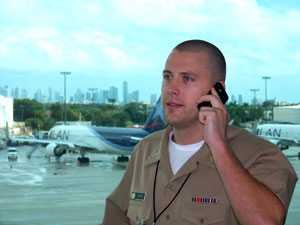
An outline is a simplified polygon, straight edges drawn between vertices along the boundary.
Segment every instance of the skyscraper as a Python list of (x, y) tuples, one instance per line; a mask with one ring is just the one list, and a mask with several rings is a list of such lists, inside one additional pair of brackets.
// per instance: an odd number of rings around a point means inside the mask
[(238, 104), (241, 105), (243, 104), (243, 99), (241, 94), (239, 94), (238, 97)]
[(22, 90), (21, 88), (21, 99), (27, 99), (28, 98), (28, 94), (27, 90), (23, 88)]
[(128, 103), (128, 85), (127, 81), (124, 81), (123, 84), (123, 103), (126, 104)]
[(88, 88), (88, 89), (90, 93), (90, 102), (94, 104), (97, 103), (98, 97), (98, 88)]
[(8, 97), (8, 86), (7, 85), (3, 87), (0, 87), (0, 95), (7, 97)]
[(107, 90), (101, 90), (100, 88), (99, 95), (99, 101), (97, 101), (101, 104), (104, 104), (108, 102), (109, 95), (109, 91)]
[(139, 92), (140, 91), (137, 90), (133, 91), (131, 94), (130, 92), (129, 98), (129, 102), (139, 102)]
[(113, 86), (111, 86), (109, 90), (109, 92), (108, 97), (109, 101), (113, 102), (117, 102), (118, 100), (118, 88)]
[(34, 97), (34, 99), (39, 102), (42, 103), (44, 102), (44, 95), (43, 97), (41, 89), (39, 89), (35, 92)]
[(20, 94), (19, 89), (17, 86), (15, 89), (15, 98), (18, 99), (20, 98)]
[(77, 89), (74, 96), (74, 103), (81, 104), (85, 103), (84, 102), (84, 95), (80, 89)]
[(85, 103), (89, 103), (87, 104), (91, 103), (91, 99), (92, 99), (91, 93), (88, 91), (87, 93), (86, 91)]
[(48, 100), (47, 98), (48, 103), (51, 103), (53, 100), (53, 92), (51, 87), (49, 87), (48, 90)]
[(235, 95), (232, 94), (231, 97), (231, 101), (232, 103), (236, 103), (236, 99)]
[(60, 94), (57, 90), (54, 95), (55, 102), (59, 103), (63, 103), (64, 101), (64, 97), (61, 95)]
[(104, 99), (103, 103), (107, 103), (108, 102), (109, 92), (108, 90), (103, 90), (103, 101)]

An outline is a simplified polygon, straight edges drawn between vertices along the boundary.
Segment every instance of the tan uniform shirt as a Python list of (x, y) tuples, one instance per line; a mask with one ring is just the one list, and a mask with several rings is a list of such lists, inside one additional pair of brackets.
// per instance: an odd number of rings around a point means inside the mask
[[(188, 175), (191, 174), (178, 195), (171, 205), (165, 211), (159, 218), (156, 224), (165, 225), (188, 225), (197, 224), (226, 225), (235, 225), (240, 224), (235, 216), (220, 176), (216, 168), (208, 146), (204, 144), (201, 151), (199, 151), (189, 159), (177, 173), (173, 175), (170, 165), (168, 151), (168, 134), (170, 130), (167, 129), (162, 131), (156, 132), (143, 139), (137, 146), (128, 165), (127, 171), (119, 185), (107, 199), (103, 225), (142, 224), (152, 224), (154, 219), (153, 216), (153, 192), (155, 173), (158, 161), (160, 161), (156, 178), (156, 193), (155, 198), (156, 216), (170, 203)], [(287, 210), (297, 179), (296, 174), (289, 162), (276, 147), (276, 146), (241, 129), (232, 127), (228, 127), (227, 135), (230, 146), (235, 155), (246, 169), (259, 181), (268, 187), (271, 191), (277, 195)]]

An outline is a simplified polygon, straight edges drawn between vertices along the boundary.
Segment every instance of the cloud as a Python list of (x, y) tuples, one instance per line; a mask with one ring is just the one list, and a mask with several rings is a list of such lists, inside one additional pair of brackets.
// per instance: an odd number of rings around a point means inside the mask
[(35, 40), (42, 40), (53, 39), (58, 38), (59, 35), (61, 35), (58, 30), (58, 29), (51, 27), (28, 27), (30, 28), (20, 29), (21, 33), (21, 35), (23, 38)]
[(87, 65), (89, 66), (93, 64), (94, 62), (94, 61), (89, 53), (85, 51), (81, 50), (77, 50), (77, 51), (75, 55), (77, 57), (77, 61), (83, 65)]
[(93, 14), (91, 15), (97, 16), (101, 15), (103, 12), (103, 8), (101, 6), (98, 2), (94, 2), (90, 1), (88, 2), (81, 2), (82, 5), (81, 6), (82, 11), (86, 13), (85, 14), (89, 15)]
[(4, 45), (0, 43), (0, 58), (2, 56), (6, 57), (8, 55), (9, 51), (9, 49)]
[[(179, 0), (121, 0), (98, 2), (100, 1), (75, 1), (70, 5), (68, 1), (54, 2), (31, 1), (4, 1), (2, 9), (4, 20), (12, 20), (11, 26), (0, 26), (0, 58), (9, 52), (14, 66), (23, 66), (27, 64), (20, 61), (34, 61), (43, 68), (67, 64), (72, 67), (122, 69), (127, 70), (139, 68), (143, 71), (143, 66), (154, 67), (163, 61), (162, 54), (164, 57), (176, 42), (190, 38), (201, 38), (209, 40), (216, 44), (223, 50), (229, 61), (229, 70), (239, 71), (245, 68), (255, 68), (260, 71), (273, 70), (277, 72), (287, 68), (292, 74), (300, 67), (296, 56), (300, 48), (299, 40), (300, 36), (300, 9), (292, 9), (277, 11), (262, 5), (253, 0), (220, 0), (216, 1), (200, 0), (187, 0), (183, 2)], [(42, 58), (42, 54), (47, 58)], [(23, 19), (27, 22), (22, 23)]]
[(237, 39), (236, 42), (255, 42), (258, 44), (266, 43), (275, 45), (287, 37), (281, 31), (289, 30), (290, 35), (300, 34), (299, 11), (295, 10), (278, 12), (262, 6), (253, 0), (220, 0), (216, 1), (202, 0), (191, 0), (182, 2), (178, 0), (173, 1), (169, 0), (162, 1), (160, 0), (116, 0), (114, 4), (115, 9), (125, 18), (130, 22), (138, 25), (142, 27), (155, 28), (159, 30), (170, 31), (182, 33), (186, 32), (193, 35), (198, 35), (209, 36), (214, 39)]
[(184, 30), (192, 24), (196, 24), (198, 25), (206, 23), (206, 16), (200, 15), (196, 10), (203, 5), (204, 1), (202, 0), (187, 0), (183, 2), (179, 0), (167, 0), (163, 1), (157, 0), (115, 0), (113, 4), (117, 12), (132, 22), (141, 26), (156, 27), (167, 27), (172, 30), (172, 25), (179, 25), (180, 28)]
[(137, 65), (137, 62), (132, 58), (124, 51), (118, 48), (112, 47), (104, 47), (103, 50), (104, 54), (110, 59), (112, 66), (113, 64), (115, 68), (119, 69), (123, 69), (127, 67), (130, 67), (134, 65)]
[(38, 47), (47, 54), (48, 57), (53, 61), (62, 61), (62, 49), (53, 43), (43, 40), (41, 40), (36, 42), (37, 47)]
[(70, 38), (76, 43), (81, 45), (94, 47), (95, 46), (118, 45), (122, 45), (123, 43), (124, 45), (123, 40), (121, 35), (108, 33), (95, 28), (91, 28), (87, 29), (81, 29), (70, 33)]

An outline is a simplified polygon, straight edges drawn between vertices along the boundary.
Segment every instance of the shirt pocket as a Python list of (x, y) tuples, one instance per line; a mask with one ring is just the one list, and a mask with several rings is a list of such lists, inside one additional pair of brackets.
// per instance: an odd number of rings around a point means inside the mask
[(223, 225), (227, 224), (225, 220), (226, 218), (226, 211), (224, 206), (222, 205), (213, 205), (215, 206), (210, 206), (198, 208), (189, 209), (187, 208), (183, 209), (181, 213), (181, 220), (183, 221), (182, 225)]
[(150, 221), (150, 215), (151, 211), (150, 208), (146, 207), (145, 203), (144, 201), (130, 200), (128, 209), (127, 214), (128, 219), (129, 217), (130, 223), (132, 225), (138, 225), (142, 224), (146, 225), (151, 224)]

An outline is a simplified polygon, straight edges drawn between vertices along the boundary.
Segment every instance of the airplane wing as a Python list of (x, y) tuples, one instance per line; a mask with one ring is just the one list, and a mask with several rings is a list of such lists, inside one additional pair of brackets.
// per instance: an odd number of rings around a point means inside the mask
[(76, 151), (76, 150), (78, 146), (77, 146), (70, 142), (62, 140), (40, 139), (32, 138), (16, 137), (11, 137), (9, 138), (10, 142), (15, 143), (32, 144), (34, 145), (31, 151), (28, 152), (27, 157), (30, 158), (37, 148), (36, 145), (46, 145), (46, 156), (51, 157), (51, 156), (58, 157), (58, 158), (65, 154), (69, 151), (72, 150), (73, 152)]
[(13, 142), (21, 143), (38, 144), (54, 144), (52, 143), (58, 144), (74, 146), (75, 147), (73, 143), (61, 140), (44, 139), (28, 138), (12, 137), (10, 137), (10, 140)]

